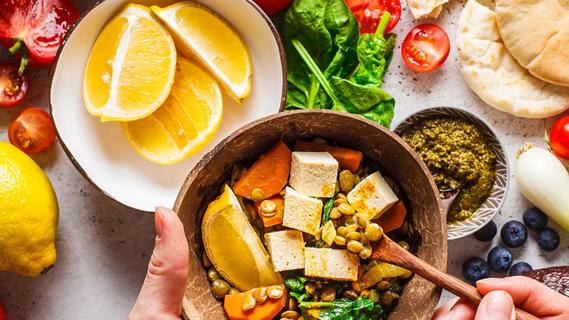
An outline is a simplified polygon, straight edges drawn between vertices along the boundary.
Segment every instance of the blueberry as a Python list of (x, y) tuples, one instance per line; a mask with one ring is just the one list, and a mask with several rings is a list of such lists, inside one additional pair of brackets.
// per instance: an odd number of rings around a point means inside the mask
[(490, 276), (490, 268), (488, 264), (484, 259), (477, 257), (473, 257), (464, 262), (462, 269), (464, 278), (468, 281), (473, 284), (477, 281), (486, 278)]
[(526, 227), (520, 222), (515, 220), (511, 220), (504, 225), (501, 230), (501, 239), (507, 246), (515, 248), (522, 246), (526, 242), (528, 235)]
[(492, 249), (489, 253), (487, 258), (489, 266), (493, 270), (497, 272), (505, 272), (510, 268), (513, 258), (511, 251), (502, 245), (498, 245)]
[(490, 241), (494, 238), (497, 233), (497, 227), (493, 220), (488, 223), (474, 234), (475, 238), (480, 241)]
[(547, 215), (537, 208), (533, 207), (526, 210), (523, 215), (523, 221), (527, 227), (533, 230), (540, 231), (547, 227), (548, 219)]
[(509, 273), (509, 276), (513, 276), (522, 275), (522, 273), (530, 271), (533, 271), (533, 268), (528, 263), (524, 262), (518, 262), (511, 266)]
[(550, 228), (546, 228), (541, 231), (538, 235), (537, 242), (540, 248), (541, 248), (546, 251), (552, 251), (556, 249), (559, 245), (560, 241), (560, 237), (558, 233), (554, 230)]

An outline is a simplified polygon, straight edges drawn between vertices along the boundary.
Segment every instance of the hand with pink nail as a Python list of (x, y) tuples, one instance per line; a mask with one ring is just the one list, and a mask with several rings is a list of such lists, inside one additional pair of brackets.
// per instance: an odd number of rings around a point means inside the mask
[(154, 250), (150, 260), (146, 277), (139, 295), (129, 316), (129, 320), (161, 320), (180, 319), (183, 298), (188, 275), (188, 246), (183, 226), (176, 213), (169, 209), (157, 207), (155, 215), (156, 237)]
[(521, 276), (515, 276), (502, 279), (493, 278), (481, 280), (477, 282), (477, 289), (484, 297), (478, 308), (472, 306), (465, 301), (457, 298), (438, 308), (433, 317), (434, 320), (515, 320), (514, 306), (526, 311), (543, 320), (564, 320), (569, 319), (569, 298), (550, 289), (546, 286), (530, 278)]

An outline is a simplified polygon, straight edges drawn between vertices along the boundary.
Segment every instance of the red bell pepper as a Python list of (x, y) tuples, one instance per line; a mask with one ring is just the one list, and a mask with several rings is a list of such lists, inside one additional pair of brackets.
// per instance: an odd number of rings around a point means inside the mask
[(78, 19), (79, 13), (74, 4), (67, 0), (0, 0), (0, 43), (8, 48), (11, 54), (21, 56), (20, 74), (30, 59), (31, 63), (41, 66), (52, 64), (55, 60), (58, 49), (66, 33), (74, 22)]

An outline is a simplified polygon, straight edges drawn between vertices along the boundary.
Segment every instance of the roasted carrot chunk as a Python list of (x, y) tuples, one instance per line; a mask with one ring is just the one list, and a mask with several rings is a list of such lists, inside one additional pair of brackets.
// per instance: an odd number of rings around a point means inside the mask
[(406, 208), (402, 200), (398, 202), (385, 212), (385, 213), (375, 220), (382, 228), (384, 232), (389, 232), (397, 229), (401, 227), (404, 223), (407, 212)]
[(284, 198), (280, 195), (276, 195), (266, 200), (274, 202), (276, 206), (276, 210), (274, 215), (266, 214), (262, 212), (260, 206), (261, 202), (255, 203), (255, 207), (258, 214), (261, 218), (263, 222), (264, 227), (270, 227), (282, 224), (283, 220), (284, 212)]
[(346, 148), (336, 147), (325, 144), (321, 144), (308, 142), (304, 141), (297, 141), (295, 148), (295, 150), (300, 151), (323, 152), (328, 152), (339, 162), (340, 166), (349, 170), (352, 172), (356, 172), (360, 166), (363, 156), (362, 152)]
[(236, 194), (245, 198), (252, 199), (253, 190), (258, 189), (262, 190), (262, 195), (265, 200), (277, 194), (283, 189), (287, 182), (290, 171), (291, 159), (291, 152), (284, 142), (280, 141), (277, 145), (259, 158), (253, 165), (241, 178), (235, 185), (233, 189)]
[(226, 295), (224, 299), (224, 308), (229, 319), (232, 320), (271, 320), (277, 316), (285, 306), (287, 299), (286, 289), (281, 298), (274, 299), (268, 298), (263, 304), (258, 304), (250, 310), (246, 311), (243, 311), (243, 305), (247, 296), (252, 294), (249, 292)]

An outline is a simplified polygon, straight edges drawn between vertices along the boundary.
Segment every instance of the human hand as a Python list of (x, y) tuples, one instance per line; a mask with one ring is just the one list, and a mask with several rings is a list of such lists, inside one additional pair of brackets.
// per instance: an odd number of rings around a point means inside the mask
[(489, 319), (496, 320), (506, 320), (515, 319), (514, 305), (515, 306), (541, 319), (548, 320), (558, 320), (569, 319), (569, 298), (558, 293), (552, 290), (546, 286), (530, 278), (521, 276), (500, 279), (494, 278), (481, 280), (477, 282), (477, 289), (484, 297), (477, 309), (465, 301), (457, 298), (438, 308), (433, 317), (434, 320), (485, 320)]
[(188, 246), (183, 226), (176, 213), (169, 209), (157, 207), (155, 215), (156, 237), (154, 250), (150, 260), (146, 277), (139, 295), (129, 316), (129, 320), (161, 320), (180, 319), (183, 298), (188, 275), (188, 267), (189, 263)]

